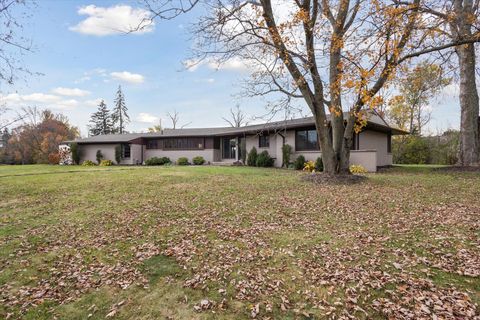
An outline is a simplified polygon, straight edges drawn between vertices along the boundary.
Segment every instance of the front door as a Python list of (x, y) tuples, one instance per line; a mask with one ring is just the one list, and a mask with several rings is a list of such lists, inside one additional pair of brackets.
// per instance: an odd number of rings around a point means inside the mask
[(222, 158), (225, 159), (236, 159), (236, 138), (223, 138), (222, 147)]

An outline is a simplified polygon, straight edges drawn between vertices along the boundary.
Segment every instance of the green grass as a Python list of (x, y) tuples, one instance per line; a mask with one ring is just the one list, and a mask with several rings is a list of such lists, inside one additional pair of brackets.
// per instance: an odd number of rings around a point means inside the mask
[[(75, 319), (103, 319), (109, 314), (116, 319), (154, 319), (161, 318), (188, 319), (248, 319), (258, 303), (261, 317), (298, 319), (303, 317), (324, 318), (349, 314), (359, 318), (380, 318), (400, 316), (386, 307), (374, 307), (387, 299), (396, 308), (406, 308), (420, 317), (418, 304), (408, 296), (430, 296), (445, 297), (443, 301), (459, 299), (455, 291), (465, 295), (467, 303), (457, 316), (467, 308), (477, 315), (480, 301), (479, 259), (480, 177), (478, 173), (455, 173), (438, 171), (428, 166), (398, 166), (377, 174), (368, 174), (368, 180), (358, 185), (316, 185), (300, 180), (304, 173), (287, 170), (240, 167), (94, 167), (33, 165), (29, 166), (0, 166), (0, 318), (49, 319), (53, 317)], [(200, 312), (195, 308), (207, 298), (209, 306)]]

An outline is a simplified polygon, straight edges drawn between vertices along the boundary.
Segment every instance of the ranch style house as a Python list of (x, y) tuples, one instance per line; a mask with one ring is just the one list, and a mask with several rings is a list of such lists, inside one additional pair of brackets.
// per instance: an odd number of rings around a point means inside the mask
[[(247, 153), (255, 146), (258, 153), (267, 150), (270, 156), (275, 159), (274, 166), (278, 167), (282, 166), (282, 145), (287, 144), (292, 145), (292, 162), (299, 155), (303, 155), (306, 159), (315, 161), (322, 154), (319, 149), (313, 116), (303, 118), (238, 127), (189, 128), (181, 129), (165, 129), (160, 132), (99, 135), (65, 142), (66, 146), (74, 142), (79, 146), (81, 162), (87, 160), (96, 161), (97, 150), (101, 150), (104, 159), (115, 160), (115, 147), (121, 145), (122, 159), (120, 164), (131, 165), (139, 165), (151, 157), (167, 157), (174, 161), (181, 157), (187, 157), (190, 162), (193, 157), (201, 156), (210, 164), (232, 164), (242, 159), (242, 149), (240, 145), (245, 142)], [(392, 165), (391, 140), (392, 135), (401, 134), (406, 134), (406, 132), (393, 128), (380, 116), (376, 113), (370, 113), (367, 124), (360, 133), (355, 134), (350, 160), (350, 164), (361, 165), (370, 172), (376, 172), (377, 168)]]

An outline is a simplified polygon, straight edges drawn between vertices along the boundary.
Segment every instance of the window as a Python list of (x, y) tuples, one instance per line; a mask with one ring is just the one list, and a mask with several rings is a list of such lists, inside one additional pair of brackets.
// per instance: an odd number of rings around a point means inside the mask
[(131, 155), (131, 149), (129, 144), (123, 144), (122, 147), (122, 158), (127, 159), (129, 159)]
[(222, 158), (225, 159), (235, 159), (236, 157), (236, 139), (234, 138), (223, 138), (222, 147)]
[(202, 137), (190, 137), (188, 138), (172, 138), (164, 139), (163, 142), (163, 149), (168, 150), (177, 150), (200, 149), (204, 149), (204, 138)]
[(319, 150), (317, 133), (315, 129), (309, 129), (307, 130), (297, 130), (295, 136), (295, 149), (299, 151), (318, 150)]
[(146, 148), (149, 149), (158, 149), (159, 147), (158, 140), (148, 140), (147, 143)]
[(260, 135), (259, 138), (259, 148), (269, 148), (269, 135)]

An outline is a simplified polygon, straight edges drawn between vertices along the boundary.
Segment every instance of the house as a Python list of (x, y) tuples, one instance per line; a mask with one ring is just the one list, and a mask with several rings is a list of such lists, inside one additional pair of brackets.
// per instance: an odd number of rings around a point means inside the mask
[[(210, 164), (224, 164), (233, 163), (242, 159), (242, 151), (241, 144), (245, 142), (247, 153), (254, 147), (260, 152), (267, 150), (271, 157), (275, 159), (274, 165), (279, 168), (282, 164), (282, 145), (287, 144), (291, 145), (293, 150), (292, 161), (299, 155), (304, 155), (307, 160), (314, 160), (322, 155), (318, 145), (316, 132), (313, 117), (302, 118), (247, 126), (237, 128), (227, 127), (176, 129), (165, 129), (160, 132), (101, 135), (65, 142), (70, 143), (75, 142), (79, 145), (81, 163), (86, 160), (96, 161), (97, 150), (101, 150), (104, 159), (115, 160), (115, 148), (120, 144), (122, 156), (121, 164), (141, 164), (146, 160), (152, 157), (169, 157), (173, 162), (182, 157), (186, 157), (190, 160), (196, 156), (201, 156)], [(391, 144), (391, 135), (406, 133), (389, 126), (382, 117), (375, 113), (369, 117), (367, 124), (359, 134), (355, 134), (353, 147), (351, 153), (350, 163), (364, 166), (368, 171), (373, 172), (379, 167), (387, 166), (392, 164)]]

